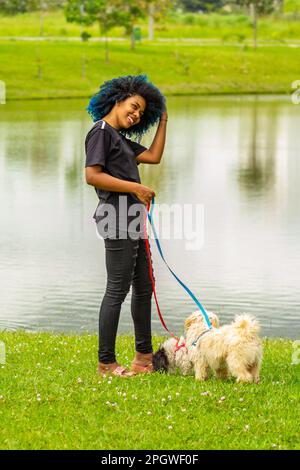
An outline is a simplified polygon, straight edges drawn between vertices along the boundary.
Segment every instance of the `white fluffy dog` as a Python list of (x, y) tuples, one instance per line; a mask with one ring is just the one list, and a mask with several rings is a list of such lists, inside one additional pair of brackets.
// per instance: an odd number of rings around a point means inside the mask
[(237, 382), (259, 382), (259, 374), (262, 358), (262, 346), (258, 334), (260, 328), (257, 320), (248, 315), (238, 315), (231, 324), (220, 327), (218, 317), (209, 311), (208, 316), (213, 327), (210, 331), (201, 313), (197, 311), (190, 315), (185, 322), (185, 328), (186, 334), (185, 347), (181, 347), (184, 343), (184, 338), (181, 338), (179, 343), (173, 338), (166, 341), (155, 355), (153, 361), (155, 370), (163, 370), (173, 373), (177, 366), (185, 376), (194, 371), (196, 380), (203, 381), (207, 379), (210, 370), (214, 371), (218, 378), (226, 379), (232, 376), (236, 378)]

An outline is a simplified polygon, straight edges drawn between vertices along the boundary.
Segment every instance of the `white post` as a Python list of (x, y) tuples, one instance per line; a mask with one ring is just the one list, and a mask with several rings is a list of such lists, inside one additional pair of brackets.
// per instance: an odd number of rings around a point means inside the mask
[(1, 341), (0, 342), (0, 364), (5, 364), (6, 362), (6, 354), (5, 343)]
[(0, 104), (6, 104), (6, 85), (4, 81), (0, 81)]

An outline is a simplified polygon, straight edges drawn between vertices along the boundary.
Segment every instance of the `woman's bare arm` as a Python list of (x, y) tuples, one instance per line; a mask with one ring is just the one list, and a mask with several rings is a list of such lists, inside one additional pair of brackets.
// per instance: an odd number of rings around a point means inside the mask
[(146, 150), (139, 155), (136, 159), (138, 163), (143, 163), (156, 164), (160, 163), (163, 153), (165, 144), (166, 136), (166, 131), (168, 115), (166, 110), (162, 115), (161, 120), (157, 129), (155, 136), (151, 145), (148, 150)]
[(87, 184), (91, 185), (97, 188), (107, 191), (122, 192), (126, 192), (135, 194), (145, 205), (151, 200), (155, 193), (152, 189), (145, 186), (136, 182), (132, 182), (120, 179), (103, 172), (103, 168), (99, 165), (95, 165), (93, 166), (85, 168), (85, 172), (86, 180)]

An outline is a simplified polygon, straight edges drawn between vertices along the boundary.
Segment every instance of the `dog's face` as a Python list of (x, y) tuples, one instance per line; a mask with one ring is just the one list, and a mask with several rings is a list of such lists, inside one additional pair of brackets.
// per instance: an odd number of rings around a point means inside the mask
[[(200, 325), (201, 324), (203, 324), (203, 327), (206, 327), (206, 322), (204, 317), (201, 311), (194, 311), (185, 321), (185, 331), (187, 332), (188, 330), (191, 326), (192, 325), (196, 323)], [(207, 312), (208, 317), (213, 327), (218, 328), (219, 326), (219, 320), (216, 314), (215, 314), (211, 312)]]

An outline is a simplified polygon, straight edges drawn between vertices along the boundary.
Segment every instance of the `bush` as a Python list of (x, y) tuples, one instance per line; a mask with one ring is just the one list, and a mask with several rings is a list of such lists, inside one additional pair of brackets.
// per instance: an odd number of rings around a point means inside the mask
[(86, 31), (83, 31), (81, 34), (81, 39), (83, 42), (87, 42), (91, 36), (91, 34)]

